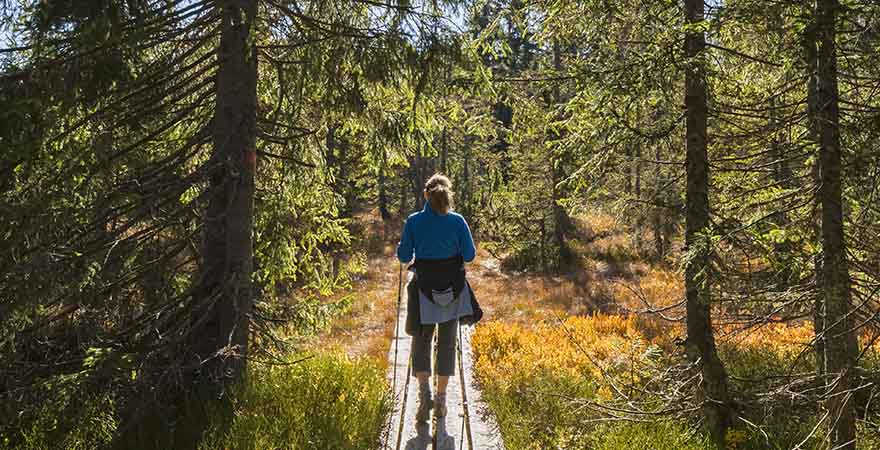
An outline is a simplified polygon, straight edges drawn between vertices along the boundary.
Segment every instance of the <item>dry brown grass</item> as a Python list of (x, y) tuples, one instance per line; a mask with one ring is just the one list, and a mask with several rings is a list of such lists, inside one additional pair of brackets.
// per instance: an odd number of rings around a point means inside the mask
[[(557, 313), (563, 315), (588, 315), (596, 313), (622, 313), (641, 312), (656, 308), (666, 308), (678, 304), (683, 297), (683, 280), (677, 272), (661, 265), (650, 264), (638, 255), (631, 233), (624, 232), (625, 228), (614, 216), (600, 211), (592, 211), (575, 219), (576, 237), (568, 242), (577, 259), (564, 271), (554, 276), (498, 271), (500, 264), (485, 252), (481, 251), (469, 274), (481, 304), (497, 318), (519, 322), (544, 320)], [(665, 311), (669, 315), (675, 315), (678, 311), (674, 309)]]
[[(666, 307), (676, 304), (683, 296), (682, 278), (674, 270), (647, 264), (636, 257), (632, 242), (615, 217), (594, 211), (588, 216), (577, 218), (578, 237), (570, 242), (577, 255), (576, 261), (565, 271), (554, 276), (502, 270), (502, 264), (479, 245), (476, 261), (468, 265), (468, 278), (485, 313), (485, 320), (524, 324), (532, 324), (569, 316), (585, 316), (598, 313), (621, 314), (647, 310), (647, 302), (656, 307)], [(333, 320), (329, 328), (308, 342), (312, 348), (341, 350), (353, 357), (369, 357), (385, 363), (393, 332), (397, 291), (398, 264), (394, 252), (400, 230), (399, 224), (384, 225), (374, 210), (357, 217), (359, 250), (367, 254), (367, 271), (346, 294), (354, 295), (350, 311)], [(676, 315), (674, 309), (666, 314)]]
[(628, 311), (637, 312), (666, 309), (670, 315), (683, 312), (680, 308), (673, 308), (677, 305), (680, 305), (684, 298), (684, 287), (682, 278), (680, 274), (667, 268), (651, 266), (644, 273), (633, 280), (629, 281), (622, 280), (615, 283), (613, 289), (613, 295), (620, 306)]

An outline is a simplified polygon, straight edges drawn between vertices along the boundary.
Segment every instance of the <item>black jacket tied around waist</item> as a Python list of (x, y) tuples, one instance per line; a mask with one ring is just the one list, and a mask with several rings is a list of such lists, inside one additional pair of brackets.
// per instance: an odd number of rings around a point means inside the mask
[(463, 316), (458, 319), (462, 325), (474, 325), (483, 318), (483, 312), (478, 303), (473, 291), (466, 280), (463, 257), (459, 255), (451, 258), (438, 260), (418, 259), (408, 268), (416, 274), (412, 288), (408, 286), (408, 307), (405, 328), (409, 335), (414, 336), (421, 331), (419, 308), (419, 292), (433, 302), (433, 290), (443, 291), (452, 286), (455, 299), (459, 298), (464, 289), (468, 289), (473, 314), (469, 316)]
[(466, 275), (463, 258), (459, 255), (448, 259), (416, 259), (411, 268), (415, 269), (419, 289), (429, 300), (434, 301), (433, 296), (433, 291), (443, 291), (447, 289), (451, 286), (453, 290), (454, 296), (457, 299), (466, 286)]

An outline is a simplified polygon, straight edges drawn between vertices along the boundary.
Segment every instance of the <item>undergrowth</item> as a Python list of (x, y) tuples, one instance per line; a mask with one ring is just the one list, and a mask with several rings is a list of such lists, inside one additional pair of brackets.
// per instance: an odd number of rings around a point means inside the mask
[(197, 448), (201, 450), (267, 450), (271, 449), (304, 450), (323, 449), (354, 450), (377, 448), (391, 404), (382, 368), (373, 360), (366, 358), (354, 360), (341, 353), (322, 352), (309, 356), (291, 355), (283, 365), (254, 365), (249, 369), (244, 381), (222, 401), (197, 399), (195, 394), (172, 405), (156, 406), (147, 402), (141, 421), (136, 426), (126, 428), (116, 417), (119, 407), (109, 398), (78, 398), (78, 417), (63, 428), (59, 428), (61, 413), (50, 406), (46, 406), (31, 427), (0, 436), (0, 450), (89, 450), (105, 448), (140, 450), (172, 450)]
[(372, 362), (354, 361), (338, 354), (321, 355), (294, 365), (269, 367), (255, 372), (246, 381), (243, 389), (234, 395), (232, 400), (235, 412), (232, 422), (212, 429), (199, 447), (200, 450), (301, 449), (323, 449), (352, 450), (369, 449), (378, 447), (383, 427), (391, 406), (382, 370)]
[[(531, 324), (491, 322), (477, 328), (473, 340), (476, 376), (484, 391), (484, 397), (497, 418), (507, 450), (534, 450), (550, 448), (573, 450), (618, 450), (709, 449), (708, 441), (693, 424), (667, 417), (651, 420), (652, 415), (634, 417), (638, 422), (607, 420), (620, 415), (601, 408), (616, 406), (621, 394), (643, 404), (652, 404), (652, 396), (659, 392), (657, 382), (679, 352), (675, 345), (675, 336), (682, 333), (673, 327), (659, 327), (656, 323), (633, 316), (604, 314)], [(770, 374), (813, 371), (813, 355), (802, 352), (813, 334), (810, 327), (775, 324), (750, 331), (741, 338), (733, 336), (718, 346), (727, 367), (735, 390), (748, 401), (752, 391), (761, 392), (755, 383)], [(762, 412), (747, 417), (751, 424), (739, 423), (728, 433), (729, 448), (739, 450), (791, 449), (799, 445), (816, 424), (821, 412), (783, 401), (746, 409)], [(880, 439), (876, 430), (862, 425), (859, 449), (875, 449)], [(822, 449), (820, 439), (809, 439), (799, 449)]]
[[(484, 391), (483, 398), (496, 415), (507, 450), (673, 450), (712, 449), (700, 426), (698, 409), (688, 411), (695, 387), (692, 371), (686, 369), (682, 345), (685, 333), (682, 322), (668, 319), (684, 316), (682, 274), (671, 264), (674, 253), (652, 260), (639, 251), (634, 241), (646, 241), (647, 237), (621, 231), (622, 225), (609, 214), (593, 213), (576, 218), (578, 231), (568, 243), (578, 256), (578, 264), (555, 276), (498, 276), (478, 286), (478, 295), (492, 307), (497, 321), (480, 324), (473, 337), (476, 378)], [(828, 430), (820, 422), (825, 411), (814, 395), (823, 389), (816, 374), (815, 355), (810, 346), (815, 333), (808, 322), (773, 323), (746, 329), (727, 324), (716, 330), (717, 347), (741, 414), (726, 438), (731, 450), (828, 450), (821, 436)], [(880, 450), (880, 415), (869, 398), (856, 398), (860, 417), (858, 450)], [(859, 362), (862, 368), (877, 367), (878, 344)], [(664, 414), (627, 414), (637, 403), (646, 411), (666, 409)], [(875, 386), (879, 380), (861, 379), (864, 386)], [(791, 393), (790, 388), (810, 393), (812, 397)], [(657, 309), (664, 314), (643, 314)]]

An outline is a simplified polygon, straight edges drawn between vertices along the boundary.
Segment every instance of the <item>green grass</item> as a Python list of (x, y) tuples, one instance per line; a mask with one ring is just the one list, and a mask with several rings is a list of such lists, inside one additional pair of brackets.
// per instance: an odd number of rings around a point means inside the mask
[[(538, 373), (526, 377), (513, 376), (504, 381), (480, 379), (484, 390), (483, 397), (497, 417), (502, 437), (508, 450), (541, 450), (549, 448), (571, 450), (714, 450), (706, 435), (686, 421), (663, 418), (649, 422), (631, 422), (625, 421), (597, 422), (592, 419), (602, 419), (583, 407), (584, 401), (600, 401), (595, 394), (601, 381), (550, 372)], [(748, 419), (759, 426), (760, 430), (742, 423), (729, 430), (728, 445), (731, 450), (787, 450), (796, 447), (812, 431), (820, 414), (817, 406), (815, 410), (800, 410), (800, 416), (792, 414), (793, 405), (780, 404), (771, 409), (744, 411), (759, 415)], [(727, 346), (723, 351), (729, 372), (742, 376), (756, 376), (762, 374), (777, 373), (793, 366), (797, 369), (810, 371), (810, 358), (798, 358), (796, 354), (771, 357), (765, 353)], [(858, 450), (880, 450), (880, 431), (862, 423), (859, 428)], [(803, 443), (803, 450), (827, 450), (827, 445), (818, 437)], [(735, 383), (737, 390), (749, 388)], [(820, 435), (825, 432), (824, 428), (819, 430)]]
[(587, 380), (547, 375), (505, 386), (487, 386), (483, 397), (496, 415), (505, 445), (508, 450), (542, 450), (546, 449), (583, 450), (708, 450), (713, 449), (706, 439), (684, 424), (665, 419), (644, 423), (618, 422), (597, 424), (588, 422), (592, 415), (581, 407), (581, 400), (595, 399), (594, 389)]
[(376, 362), (367, 358), (352, 360), (340, 353), (321, 353), (297, 363), (302, 355), (290, 355), (287, 365), (251, 367), (243, 383), (223, 401), (211, 400), (199, 401), (195, 394), (173, 404), (152, 405), (136, 427), (120, 428), (118, 405), (110, 399), (81, 397), (76, 400), (79, 407), (45, 405), (27, 428), (10, 431), (0, 430), (0, 450), (89, 450), (107, 448), (131, 450), (234, 450), (307, 449), (360, 450), (377, 448), (391, 405), (383, 370)]
[(391, 404), (383, 374), (378, 366), (366, 360), (352, 361), (339, 354), (318, 356), (293, 366), (277, 366), (256, 371), (249, 377), (244, 388), (233, 397), (234, 416), (229, 424), (221, 424), (210, 431), (199, 447), (200, 450), (315, 449), (357, 450), (378, 448), (383, 426), (391, 408)]
[(699, 435), (681, 424), (668, 420), (661, 420), (656, 422), (638, 423), (624, 422), (599, 426), (588, 436), (589, 446), (585, 447), (594, 450), (709, 450), (715, 449), (705, 437)]
[(484, 390), (483, 397), (495, 414), (499, 425), (502, 438), (508, 450), (541, 450), (551, 448), (559, 448), (560, 443), (571, 438), (574, 431), (579, 429), (577, 404), (570, 399), (593, 397), (593, 389), (587, 380), (558, 376), (549, 373), (529, 379), (518, 377), (510, 384), (483, 383)]

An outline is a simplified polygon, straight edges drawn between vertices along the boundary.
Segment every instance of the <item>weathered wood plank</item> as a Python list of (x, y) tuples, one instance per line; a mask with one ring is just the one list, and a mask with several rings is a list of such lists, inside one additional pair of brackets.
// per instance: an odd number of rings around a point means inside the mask
[[(464, 368), (465, 390), (462, 389), (461, 378), (457, 368), (455, 376), (451, 378), (447, 390), (447, 403), (448, 413), (445, 418), (436, 421), (436, 425), (416, 422), (415, 417), (418, 389), (417, 382), (412, 376), (407, 384), (411, 351), (411, 339), (404, 331), (406, 312), (406, 301), (403, 299), (398, 320), (399, 331), (396, 335), (397, 353), (395, 362), (395, 340), (389, 350), (389, 367), (388, 376), (394, 387), (394, 409), (382, 449), (432, 450), (432, 426), (437, 426), (437, 450), (470, 450), (467, 434), (468, 425), (474, 450), (503, 450), (501, 439), (497, 431), (497, 426), (491, 413), (483, 402), (479, 391), (474, 384), (472, 351), (471, 344), (472, 327), (462, 327), (461, 334), (462, 356), (461, 363)], [(469, 413), (466, 417), (463, 401), (463, 394), (467, 396)], [(401, 430), (401, 419), (404, 425)]]

